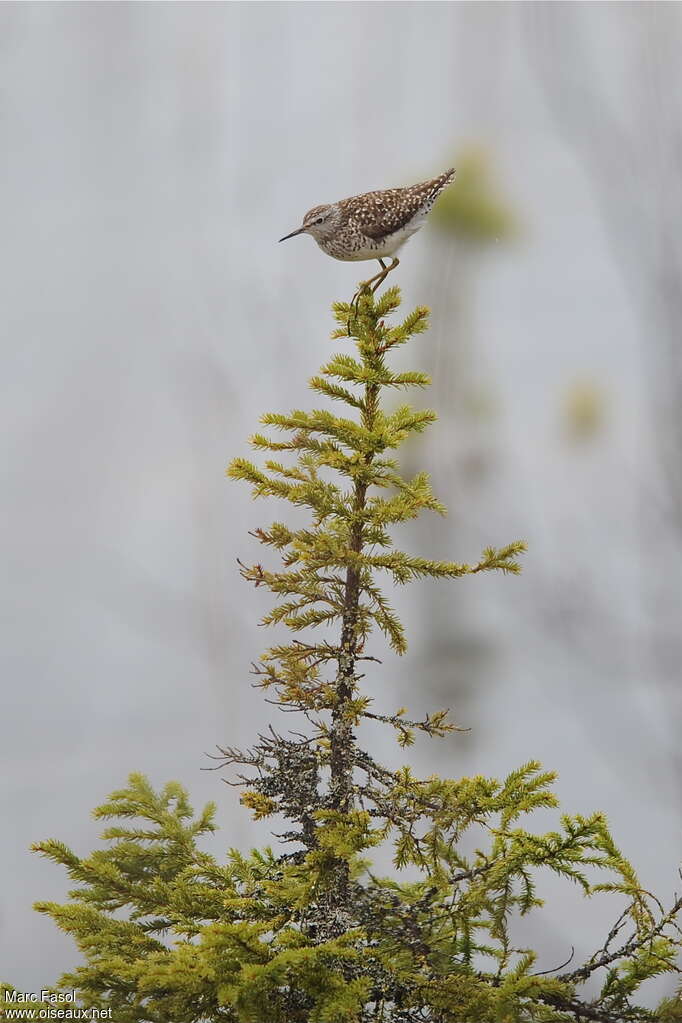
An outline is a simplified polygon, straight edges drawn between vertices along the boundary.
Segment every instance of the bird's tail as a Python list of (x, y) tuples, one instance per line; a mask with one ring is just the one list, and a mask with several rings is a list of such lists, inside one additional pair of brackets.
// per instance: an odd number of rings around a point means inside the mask
[(456, 173), (455, 168), (451, 168), (433, 180), (433, 185), (432, 198), (434, 199), (454, 180)]

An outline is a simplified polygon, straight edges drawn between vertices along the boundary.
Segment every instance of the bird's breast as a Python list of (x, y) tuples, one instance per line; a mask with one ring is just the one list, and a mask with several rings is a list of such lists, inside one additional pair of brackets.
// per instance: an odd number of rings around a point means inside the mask
[(347, 238), (340, 237), (317, 241), (320, 248), (328, 255), (336, 259), (344, 261), (359, 261), (373, 259), (381, 255), (377, 245), (373, 240), (359, 235), (355, 235)]
[(369, 237), (360, 230), (347, 229), (330, 238), (318, 239), (318, 245), (328, 256), (345, 261), (359, 261), (394, 256), (401, 247), (423, 224), (427, 213), (420, 211), (417, 215), (396, 231), (377, 237)]

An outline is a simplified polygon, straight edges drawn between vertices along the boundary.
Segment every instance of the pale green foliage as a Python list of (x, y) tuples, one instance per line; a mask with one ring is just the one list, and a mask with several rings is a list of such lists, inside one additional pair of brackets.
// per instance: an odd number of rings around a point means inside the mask
[[(200, 839), (214, 829), (214, 806), (195, 817), (183, 788), (173, 783), (158, 793), (138, 774), (94, 813), (108, 822), (102, 848), (82, 859), (59, 841), (40, 842), (35, 849), (65, 867), (75, 885), (66, 904), (40, 903), (36, 906), (76, 939), (84, 963), (59, 983), (77, 990), (81, 1005), (111, 1008), (116, 1023), (380, 1023), (562, 1023), (589, 1020), (607, 1023), (682, 1019), (675, 998), (652, 1012), (635, 1001), (645, 980), (674, 968), (680, 900), (668, 911), (642, 888), (630, 863), (616, 847), (603, 814), (558, 815), (554, 830), (540, 834), (531, 826), (534, 812), (557, 810), (552, 774), (532, 760), (504, 778), (417, 778), (407, 766), (392, 772), (359, 746), (355, 728), (364, 720), (390, 725), (401, 745), (410, 746), (417, 731), (437, 738), (456, 730), (442, 710), (412, 720), (404, 708), (380, 713), (360, 686), (369, 636), (378, 629), (397, 653), (406, 651), (403, 627), (391, 605), (391, 588), (427, 576), (439, 583), (488, 571), (518, 573), (522, 542), (487, 548), (473, 563), (427, 559), (395, 549), (390, 528), (427, 511), (443, 512), (424, 472), (405, 480), (392, 453), (435, 420), (434, 412), (383, 405), (382, 395), (428, 384), (422, 372), (394, 372), (386, 362), (391, 351), (426, 329), (426, 309), (418, 308), (396, 327), (385, 320), (399, 306), (399, 291), (391, 287), (378, 300), (362, 291), (357, 308), (338, 304), (336, 338), (347, 343), (350, 322), (357, 352), (332, 356), (310, 387), (347, 415), (324, 409), (263, 416), (268, 433), (253, 437), (255, 450), (268, 453), (262, 468), (241, 457), (231, 464), (228, 475), (248, 482), (255, 497), (278, 497), (308, 511), (308, 522), (297, 529), (279, 520), (252, 533), (282, 566), (242, 565), (244, 579), (271, 592), (276, 602), (262, 623), (287, 627), (295, 636), (270, 648), (253, 668), (260, 685), (274, 688), (280, 707), (304, 715), (307, 731), (281, 736), (271, 729), (250, 750), (222, 749), (219, 761), (242, 765), (243, 803), (257, 819), (277, 815), (286, 821), (282, 849), (230, 853), (224, 864), (200, 849)], [(514, 922), (541, 906), (536, 884), (541, 871), (563, 878), (582, 897), (611, 898), (620, 917), (591, 958), (546, 972), (537, 969), (537, 953), (514, 942)], [(392, 844), (395, 876), (383, 879), (372, 872), (368, 853), (386, 842)], [(602, 991), (585, 994), (585, 985), (600, 975)]]
[[(535, 876), (540, 867), (576, 882), (587, 896), (600, 891), (599, 874), (607, 872), (610, 888), (625, 895), (635, 947), (610, 961), (597, 1020), (655, 1020), (656, 1014), (629, 1008), (627, 999), (643, 980), (670, 967), (675, 945), (660, 933), (669, 920), (639, 886), (628, 863), (615, 848), (602, 815), (563, 818), (558, 831), (539, 835), (520, 825), (535, 809), (556, 806), (551, 774), (530, 762), (501, 781), (485, 778), (416, 780), (407, 767), (394, 775), (375, 803), (385, 807), (384, 823), (363, 810), (346, 817), (318, 809), (316, 846), (299, 859), (283, 859), (268, 849), (245, 856), (234, 849), (223, 866), (197, 846), (197, 839), (213, 829), (213, 805), (195, 819), (178, 785), (157, 794), (139, 774), (94, 813), (98, 818), (122, 818), (102, 834), (108, 845), (82, 860), (60, 842), (42, 842), (34, 848), (65, 867), (75, 885), (69, 905), (36, 904), (76, 940), (87, 964), (62, 978), (62, 987), (78, 989), (81, 1005), (111, 1008), (118, 1023), (146, 1020), (170, 1023), (209, 1020), (337, 1023), (363, 1019), (417, 1020), (416, 1009), (442, 1021), (556, 1021), (581, 1018), (574, 1010), (581, 969), (593, 972), (590, 964), (551, 977), (534, 974), (535, 952), (513, 945), (508, 928), (515, 913), (526, 914), (536, 907)], [(340, 938), (319, 943), (306, 926), (340, 857), (353, 865), (356, 924)], [(361, 854), (393, 832), (396, 866), (418, 865), (423, 879), (410, 883), (374, 877), (363, 865)], [(481, 847), (469, 858), (457, 849), (468, 829), (480, 830)]]
[[(398, 326), (388, 326), (385, 319), (399, 306), (399, 289), (389, 287), (376, 302), (363, 293), (356, 318), (358, 358), (337, 353), (310, 382), (313, 390), (348, 406), (354, 416), (342, 417), (327, 409), (263, 415), (262, 423), (288, 434), (286, 439), (258, 433), (251, 439), (255, 449), (297, 455), (293, 466), (269, 458), (262, 469), (242, 457), (234, 460), (227, 471), (230, 476), (250, 483), (254, 497), (278, 497), (310, 510), (313, 525), (295, 531), (278, 522), (254, 532), (259, 540), (281, 552), (285, 571), (267, 571), (259, 564), (244, 569), (243, 576), (254, 583), (266, 585), (281, 601), (262, 619), (264, 624), (283, 623), (294, 632), (342, 621), (345, 608), (345, 573), (352, 568), (359, 573), (361, 599), (357, 614), (358, 635), (361, 643), (376, 626), (399, 654), (406, 650), (404, 631), (379, 580), (384, 573), (394, 585), (420, 578), (449, 579), (491, 570), (518, 573), (517, 557), (526, 547), (519, 541), (499, 549), (487, 548), (475, 564), (427, 559), (394, 549), (390, 526), (416, 517), (425, 509), (443, 514), (445, 509), (432, 492), (428, 476), (423, 472), (408, 480), (401, 475), (397, 461), (386, 455), (436, 420), (433, 410), (416, 410), (405, 404), (386, 412), (381, 403), (381, 392), (428, 386), (429, 378), (420, 372), (393, 372), (387, 364), (389, 353), (426, 329), (428, 311), (420, 306)], [(300, 645), (271, 649), (263, 660), (266, 673), (281, 680), (288, 699), (303, 698), (302, 681), (307, 678), (314, 695), (319, 693), (318, 678), (305, 667)], [(333, 307), (340, 327), (332, 336), (348, 341), (347, 323), (352, 312), (348, 305), (340, 302)], [(315, 645), (307, 647), (311, 659), (334, 659), (335, 653)], [(355, 505), (358, 486), (368, 493), (361, 508)], [(350, 541), (355, 529), (360, 531), (360, 549)]]

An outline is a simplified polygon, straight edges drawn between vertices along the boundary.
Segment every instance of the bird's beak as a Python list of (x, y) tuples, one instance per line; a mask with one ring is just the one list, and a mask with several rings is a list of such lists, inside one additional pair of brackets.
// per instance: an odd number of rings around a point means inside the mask
[(306, 228), (302, 226), (289, 234), (278, 240), (281, 241), (279, 242), (286, 240), (303, 232)]

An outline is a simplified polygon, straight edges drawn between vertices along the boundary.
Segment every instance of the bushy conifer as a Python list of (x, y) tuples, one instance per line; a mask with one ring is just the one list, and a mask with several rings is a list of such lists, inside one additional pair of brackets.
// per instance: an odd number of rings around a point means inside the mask
[[(249, 484), (255, 497), (277, 497), (307, 511), (307, 521), (298, 527), (279, 521), (252, 531), (268, 551), (262, 563), (240, 564), (243, 578), (276, 598), (262, 621), (288, 632), (253, 665), (256, 681), (283, 710), (300, 714), (300, 729), (266, 729), (250, 749), (224, 748), (218, 756), (243, 787), (242, 802), (256, 818), (279, 818), (277, 848), (231, 853), (222, 863), (201, 849), (201, 837), (215, 828), (213, 804), (196, 815), (179, 783), (156, 791), (142, 775), (134, 775), (94, 813), (107, 822), (102, 847), (83, 859), (58, 840), (40, 842), (34, 849), (65, 867), (75, 885), (66, 904), (36, 904), (77, 941), (84, 963), (59, 981), (62, 988), (75, 988), (81, 1007), (111, 1008), (116, 1023), (218, 1023), (504, 1023), (590, 1021), (605, 1023), (682, 1019), (679, 999), (669, 999), (654, 1010), (641, 1006), (640, 989), (648, 978), (673, 971), (680, 938), (676, 922), (682, 899), (666, 910), (642, 885), (610, 834), (604, 814), (560, 815), (550, 833), (533, 831), (533, 811), (557, 807), (553, 773), (532, 760), (499, 779), (419, 777), (408, 766), (390, 770), (359, 742), (362, 722), (385, 723), (404, 747), (419, 733), (442, 738), (455, 728), (444, 711), (411, 718), (406, 709), (376, 708), (364, 677), (377, 659), (369, 637), (378, 630), (397, 655), (406, 652), (404, 628), (391, 603), (392, 588), (426, 577), (440, 583), (488, 571), (518, 573), (521, 541), (488, 548), (472, 563), (430, 560), (395, 548), (392, 527), (426, 511), (443, 512), (425, 474), (403, 479), (394, 453), (409, 437), (432, 424), (435, 413), (399, 404), (391, 397), (430, 383), (424, 373), (391, 369), (392, 352), (427, 329), (427, 309), (418, 308), (395, 326), (388, 322), (400, 305), (397, 287), (376, 298), (364, 290), (356, 306), (335, 305), (339, 328), (333, 336), (348, 346), (349, 321), (356, 351), (335, 354), (309, 384), (327, 403), (317, 410), (265, 415), (252, 443), (264, 460), (234, 459), (227, 474)], [(612, 899), (616, 921), (588, 958), (546, 971), (538, 969), (537, 954), (514, 937), (515, 922), (541, 905), (535, 885), (544, 870), (574, 883), (578, 895)], [(377, 876), (371, 866), (371, 850), (391, 843), (395, 870), (390, 877)]]

